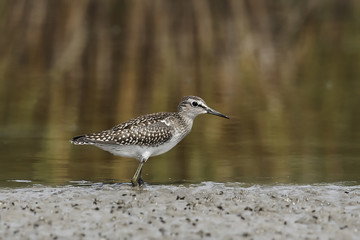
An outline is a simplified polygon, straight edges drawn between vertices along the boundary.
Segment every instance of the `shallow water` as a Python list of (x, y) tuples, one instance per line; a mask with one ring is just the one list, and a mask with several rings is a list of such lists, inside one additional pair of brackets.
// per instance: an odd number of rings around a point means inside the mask
[(307, 1), (296, 3), (285, 1), (273, 4), (262, 1), (251, 5), (244, 1), (207, 1), (197, 4), (161, 1), (155, 6), (130, 1), (86, 2), (36, 2), (29, 7), (22, 1), (9, 1), (0, 7), (3, 17), (0, 21), (0, 35), (4, 36), (0, 44), (0, 186), (17, 186), (31, 184), (66, 185), (74, 181), (99, 182), (129, 182), (138, 164), (136, 160), (117, 157), (91, 146), (72, 146), (69, 141), (74, 136), (108, 129), (119, 123), (140, 115), (163, 111), (176, 111), (178, 102), (185, 95), (197, 95), (203, 98), (209, 106), (229, 116), (230, 120), (209, 115), (197, 117), (189, 136), (168, 153), (149, 159), (143, 170), (144, 180), (150, 184), (200, 183), (204, 181), (258, 183), (286, 183), (297, 184), (345, 182), (360, 183), (360, 81), (358, 36), (357, 31), (360, 6), (354, 2)]
[[(279, 139), (275, 134), (269, 138), (254, 140), (251, 133), (241, 132), (248, 136), (249, 140), (239, 139), (234, 138), (233, 133), (240, 132), (241, 125), (235, 115), (229, 120), (208, 115), (198, 117), (195, 121), (192, 132), (172, 150), (160, 156), (150, 158), (144, 167), (143, 178), (150, 184), (163, 184), (196, 183), (204, 181), (257, 183), (267, 184), (272, 183), (290, 183), (301, 184), (346, 181), (351, 181), (359, 183), (360, 160), (360, 149), (359, 144), (343, 141), (329, 143), (320, 141), (308, 142)], [(58, 127), (48, 124), (46, 128), (61, 128), (62, 135), (53, 134), (39, 127), (34, 129), (30, 126), (28, 130), (22, 131), (20, 137), (17, 129), (9, 130), (0, 137), (0, 151), (2, 155), (0, 163), (0, 186), (17, 186), (36, 183), (45, 184), (68, 184), (72, 181), (107, 182), (129, 182), (138, 164), (137, 160), (117, 157), (91, 146), (75, 146), (70, 144), (69, 139), (78, 134), (104, 129), (110, 126), (76, 126), (64, 123)], [(221, 105), (216, 107), (221, 112)]]

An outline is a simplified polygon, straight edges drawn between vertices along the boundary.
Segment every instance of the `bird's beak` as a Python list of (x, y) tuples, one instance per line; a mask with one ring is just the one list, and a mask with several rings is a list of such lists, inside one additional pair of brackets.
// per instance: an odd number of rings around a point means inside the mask
[(206, 108), (207, 113), (215, 115), (221, 117), (228, 119), (229, 119), (229, 117), (223, 114), (212, 109), (208, 107), (209, 108)]

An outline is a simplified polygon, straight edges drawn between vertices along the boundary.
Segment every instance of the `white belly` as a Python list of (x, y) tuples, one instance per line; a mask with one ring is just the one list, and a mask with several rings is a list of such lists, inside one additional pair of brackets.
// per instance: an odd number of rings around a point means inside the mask
[(149, 146), (127, 145), (105, 144), (98, 144), (94, 145), (115, 155), (125, 157), (131, 158), (135, 158), (141, 161), (141, 160), (146, 161), (149, 157), (154, 156), (156, 156), (164, 153), (168, 151), (173, 148), (176, 144), (182, 140), (184, 136), (175, 136), (169, 141), (161, 145), (154, 147)]

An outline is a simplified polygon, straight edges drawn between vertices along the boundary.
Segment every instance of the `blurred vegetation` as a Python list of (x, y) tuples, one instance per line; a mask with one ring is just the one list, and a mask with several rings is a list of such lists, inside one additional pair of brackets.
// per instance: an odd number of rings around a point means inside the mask
[[(296, 178), (308, 178), (307, 172), (321, 171), (324, 176), (315, 176), (314, 180), (356, 178), (359, 169), (360, 141), (359, 112), (360, 88), (360, 2), (355, 0), (344, 1), (332, 0), (273, 0), (173, 1), (119, 0), (70, 0), (52, 1), (2, 0), (0, 6), (0, 125), (2, 138), (25, 135), (46, 140), (32, 146), (27, 154), (46, 157), (27, 161), (23, 168), (35, 168), (39, 178), (52, 178), (55, 172), (66, 180), (79, 173), (73, 166), (77, 155), (67, 141), (75, 134), (105, 129), (137, 115), (158, 111), (174, 111), (181, 97), (192, 94), (200, 96), (216, 109), (230, 116), (231, 122), (208, 119), (205, 124), (196, 125), (187, 150), (180, 146), (151, 166), (159, 176), (158, 182), (174, 175), (180, 178), (220, 179), (224, 176), (275, 176), (279, 173)], [(94, 175), (103, 162), (96, 162), (100, 153), (93, 151), (91, 156), (82, 156), (92, 160)], [(121, 171), (128, 175), (127, 165), (115, 162), (112, 177), (116, 177)], [(172, 163), (165, 163), (169, 157), (173, 157), (176, 168), (171, 171)], [(16, 140), (12, 149), (3, 144), (2, 149), (16, 150)], [(3, 169), (7, 169), (11, 163), (2, 163)]]

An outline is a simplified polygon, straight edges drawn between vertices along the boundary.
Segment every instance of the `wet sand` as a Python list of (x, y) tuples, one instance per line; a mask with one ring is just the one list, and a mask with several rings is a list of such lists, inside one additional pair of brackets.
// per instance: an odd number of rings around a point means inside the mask
[(0, 189), (0, 239), (360, 239), (360, 186), (324, 185), (304, 185), (248, 186), (238, 183), (225, 184), (208, 182), (196, 185), (180, 186), (164, 185), (146, 186), (142, 189), (134, 189), (127, 184), (53, 187), (37, 186), (15, 189)]

